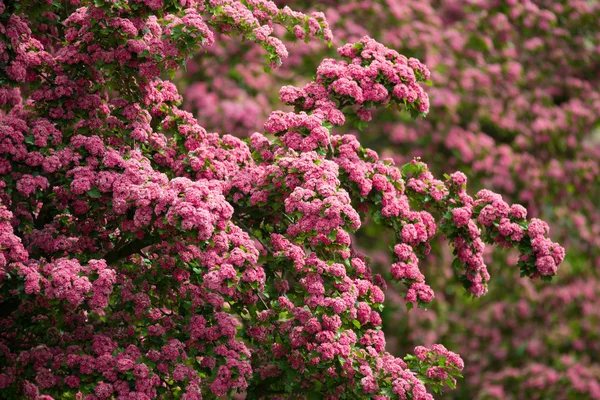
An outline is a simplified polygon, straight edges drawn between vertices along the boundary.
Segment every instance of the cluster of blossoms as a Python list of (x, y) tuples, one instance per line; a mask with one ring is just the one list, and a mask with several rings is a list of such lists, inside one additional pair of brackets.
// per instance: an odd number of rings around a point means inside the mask
[(355, 44), (347, 44), (338, 49), (338, 53), (344, 60), (324, 59), (318, 67), (315, 81), (302, 88), (287, 85), (280, 90), (280, 98), (286, 104), (293, 105), (302, 110), (318, 110), (325, 113), (332, 124), (341, 125), (345, 122), (339, 110), (349, 105), (357, 105), (356, 116), (363, 121), (371, 120), (370, 106), (402, 106), (413, 113), (424, 116), (429, 110), (429, 101), (428, 96), (418, 82), (427, 81), (430, 76), (429, 70), (415, 58), (409, 59), (367, 37)]
[(415, 355), (408, 357), (417, 363), (421, 368), (425, 369), (424, 375), (428, 378), (428, 381), (445, 381), (450, 379), (449, 386), (455, 387), (456, 382), (452, 375), (460, 375), (456, 373), (462, 371), (464, 367), (464, 361), (455, 353), (446, 349), (443, 345), (437, 344), (433, 344), (431, 350), (420, 345), (414, 349)]
[[(381, 313), (388, 283), (396, 279), (406, 286), (406, 300), (421, 305), (432, 302), (433, 294), (416, 264), (431, 251), (431, 242), (439, 229), (453, 240), (472, 240), (466, 231), (446, 232), (445, 215), (458, 205), (453, 191), (430, 175), (423, 163), (402, 169), (362, 146), (355, 136), (332, 134), (333, 126), (341, 126), (346, 119), (367, 122), (372, 106), (397, 106), (416, 116), (428, 112), (428, 98), (418, 82), (427, 81), (430, 71), (416, 59), (408, 59), (367, 37), (337, 50), (343, 61), (325, 60), (317, 70), (317, 78), (303, 88), (285, 87), (280, 94), (285, 102), (296, 107), (293, 113), (273, 112), (265, 125), (266, 134), (254, 133), (248, 140), (208, 132), (181, 106), (182, 98), (174, 84), (160, 77), (174, 73), (191, 56), (216, 41), (215, 33), (242, 36), (266, 49), (269, 64), (276, 67), (287, 53), (271, 27), (278, 23), (297, 38), (332, 38), (321, 13), (306, 16), (268, 1), (85, 1), (65, 3), (30, 0), (0, 5), (0, 81), (7, 86), (0, 94), (0, 347), (0, 389), (7, 398), (148, 399), (174, 397), (188, 400), (245, 394), (246, 398), (293, 397), (296, 392), (331, 399), (354, 398), (427, 400), (447, 386), (453, 387), (464, 362), (442, 346), (415, 349), (416, 356), (396, 357), (386, 352)], [(528, 224), (529, 237), (496, 240), (486, 222), (507, 217), (497, 196), (487, 192), (473, 203), (473, 221), (483, 230), (482, 241), (514, 247), (521, 252), (524, 276), (553, 275), (561, 262), (562, 248), (546, 239), (547, 227), (538, 221), (525, 222), (523, 214), (514, 223)], [(370, 219), (390, 229), (396, 238), (391, 276), (374, 274), (365, 255), (356, 250), (351, 235)], [(466, 204), (465, 190), (456, 197)]]
[[(434, 179), (431, 173), (426, 170), (426, 165), (415, 160), (403, 168), (410, 175), (407, 186), (422, 198), (422, 202), (433, 202), (435, 207), (444, 213), (444, 221), (440, 225), (441, 230), (454, 246), (456, 258), (452, 266), (459, 268), (463, 264), (466, 272), (459, 278), (476, 298), (488, 292), (486, 283), (490, 278), (484, 259), (485, 242), (498, 244), (503, 247), (517, 249), (520, 253), (519, 265), (522, 276), (539, 277), (554, 276), (557, 271), (556, 266), (561, 264), (565, 257), (564, 248), (545, 237), (548, 233), (549, 227), (545, 222), (535, 218), (528, 221), (526, 209), (518, 204), (510, 206), (497, 194), (485, 189), (477, 193), (473, 199), (466, 191), (467, 177), (459, 172), (446, 176), (447, 183)], [(443, 200), (451, 203), (450, 207), (444, 204)]]

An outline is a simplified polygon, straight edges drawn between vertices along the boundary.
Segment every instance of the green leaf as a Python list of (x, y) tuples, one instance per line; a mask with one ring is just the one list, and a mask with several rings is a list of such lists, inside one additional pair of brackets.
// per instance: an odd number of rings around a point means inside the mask
[(356, 123), (356, 126), (359, 131), (363, 131), (368, 125), (368, 122), (366, 121), (360, 121)]
[(455, 269), (461, 269), (462, 267), (462, 263), (459, 258), (455, 258), (452, 264), (452, 268)]
[(315, 400), (319, 399), (319, 400), (323, 398), (323, 397), (320, 393), (313, 391), (307, 393), (306, 398), (309, 400)]
[(320, 393), (323, 385), (320, 381), (316, 380), (318, 381), (315, 381), (315, 391), (318, 393)]
[(99, 198), (101, 197), (101, 193), (97, 187), (94, 187), (92, 188), (86, 192), (91, 198)]
[(423, 167), (422, 164), (413, 164), (412, 162), (404, 165), (403, 165), (401, 170), (403, 175), (407, 176), (408, 175), (417, 176), (423, 171)]
[(382, 216), (381, 212), (378, 209), (373, 216), (374, 222), (379, 225), (383, 217)]
[(288, 312), (287, 311), (283, 311), (279, 313), (278, 318), (278, 322), (285, 322), (293, 318), (293, 317), (288, 316)]

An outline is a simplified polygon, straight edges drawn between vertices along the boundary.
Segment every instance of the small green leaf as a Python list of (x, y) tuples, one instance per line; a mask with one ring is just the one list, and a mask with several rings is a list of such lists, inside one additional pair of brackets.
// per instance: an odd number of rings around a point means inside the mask
[(94, 187), (92, 188), (86, 192), (91, 198), (99, 198), (101, 197), (101, 193), (97, 187)]
[(379, 225), (383, 217), (382, 216), (381, 212), (378, 209), (373, 216), (374, 222)]
[(323, 385), (320, 381), (316, 380), (315, 383), (315, 392), (320, 393)]
[(461, 269), (463, 264), (462, 263), (459, 258), (455, 258), (452, 264), (452, 268), (455, 269)]

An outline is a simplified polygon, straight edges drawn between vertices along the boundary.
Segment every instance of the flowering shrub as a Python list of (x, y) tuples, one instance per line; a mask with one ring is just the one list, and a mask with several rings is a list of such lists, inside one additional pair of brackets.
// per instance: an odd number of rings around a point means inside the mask
[[(562, 247), (547, 238), (548, 225), (487, 189), (468, 195), (465, 175), (459, 172), (438, 179), (417, 159), (401, 167), (362, 146), (356, 137), (335, 132), (349, 119), (364, 128), (376, 106), (400, 109), (415, 117), (427, 115), (431, 103), (421, 84), (431, 76), (426, 66), (366, 37), (338, 48), (338, 59), (322, 59), (314, 80), (302, 87), (284, 86), (279, 96), (293, 111), (272, 111), (262, 132), (245, 139), (207, 132), (190, 113), (181, 109), (182, 97), (167, 76), (173, 76), (188, 58), (214, 43), (217, 34), (241, 37), (262, 47), (269, 68), (279, 66), (289, 53), (272, 28), (281, 25), (297, 38), (331, 40), (331, 32), (321, 13), (305, 15), (264, 0), (96, 1), (27, 1), (1, 5), (0, 173), (0, 388), (5, 398), (86, 399), (212, 398), (243, 393), (247, 399), (302, 394), (308, 397), (431, 399), (430, 393), (453, 387), (465, 364), (458, 355), (437, 344), (413, 349), (415, 354), (400, 359), (386, 352), (381, 315), (388, 281), (402, 284), (401, 294), (410, 305), (426, 306), (435, 296), (417, 265), (428, 253), (439, 230), (455, 248), (454, 268), (468, 292), (477, 298), (486, 292), (489, 274), (483, 260), (484, 242), (516, 250), (522, 277), (551, 279), (566, 255)], [(395, 239), (389, 280), (371, 271), (367, 258), (356, 249), (350, 236), (370, 220), (392, 233)]]
[[(600, 209), (597, 204), (599, 183), (600, 43), (597, 26), (600, 15), (600, 3), (572, 0), (551, 1), (539, 0), (481, 1), (477, 0), (421, 1), (324, 0), (291, 2), (286, 0), (276, 3), (323, 11), (334, 34), (334, 45), (357, 40), (367, 34), (407, 56), (417, 57), (430, 68), (433, 85), (427, 89), (432, 110), (427, 118), (414, 120), (381, 108), (374, 110), (369, 129), (359, 133), (350, 123), (347, 130), (358, 135), (361, 143), (402, 164), (419, 155), (425, 159), (434, 174), (441, 175), (458, 169), (467, 174), (474, 191), (488, 187), (525, 206), (530, 215), (548, 221), (554, 234), (569, 248), (556, 291), (579, 291), (578, 280), (597, 282), (600, 278)], [(596, 377), (600, 366), (592, 340), (581, 340), (588, 325), (595, 326), (592, 310), (600, 307), (597, 297), (591, 296), (580, 307), (548, 308), (538, 293), (545, 288), (526, 286), (501, 266), (519, 264), (515, 252), (483, 252), (484, 259), (496, 276), (484, 301), (463, 301), (449, 284), (454, 274), (439, 267), (453, 262), (444, 246), (434, 245), (432, 253), (421, 263), (421, 270), (436, 291), (436, 300), (427, 312), (393, 313), (394, 307), (404, 308), (404, 301), (393, 286), (386, 292), (386, 308), (382, 314), (388, 347), (392, 353), (403, 354), (417, 344), (442, 342), (466, 357), (465, 379), (454, 394), (455, 398), (563, 398), (600, 398), (576, 377)], [(231, 66), (225, 75), (206, 60), (197, 60), (202, 69), (202, 79), (214, 77), (215, 85), (193, 84), (199, 74), (191, 67), (179, 82), (191, 84), (185, 89), (188, 110), (206, 106), (207, 100), (218, 93), (224, 107), (197, 114), (206, 125), (244, 136), (248, 129), (259, 129), (266, 111), (278, 99), (265, 93), (264, 87), (276, 91), (280, 85), (311, 75), (316, 63), (331, 52), (316, 41), (292, 52), (286, 65), (268, 76), (256, 74), (255, 51), (243, 46), (225, 46), (217, 55)], [(494, 331), (495, 340), (474, 335), (473, 321), (488, 321), (489, 309), (513, 309), (525, 297), (532, 308), (546, 310), (545, 319), (560, 320), (565, 342), (578, 343), (577, 349), (553, 338), (537, 313), (513, 319), (510, 312), (502, 322), (513, 328)], [(382, 274), (389, 270), (388, 245), (393, 247), (396, 240), (381, 229), (363, 224), (356, 241), (382, 266), (374, 269)], [(533, 357), (547, 371), (575, 371), (555, 383), (560, 392), (546, 391), (540, 386), (528, 386), (536, 378), (529, 366)], [(545, 357), (526, 353), (513, 326), (527, 326), (522, 338), (537, 336), (545, 344)], [(485, 392), (487, 373), (505, 369), (507, 378), (487, 382), (503, 389)], [(476, 362), (481, 350), (470, 352), (475, 340), (490, 360), (481, 365)], [(456, 210), (457, 221), (467, 212)]]

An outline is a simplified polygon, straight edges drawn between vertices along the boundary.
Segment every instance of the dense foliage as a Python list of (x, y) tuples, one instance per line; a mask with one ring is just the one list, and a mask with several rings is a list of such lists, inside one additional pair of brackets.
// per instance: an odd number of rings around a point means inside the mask
[[(598, 122), (588, 107), (598, 107), (598, 95), (590, 88), (588, 97), (553, 93), (554, 72), (539, 84), (540, 106), (525, 108), (539, 76), (518, 84), (516, 68), (502, 69), (513, 53), (493, 52), (495, 38), (456, 39), (506, 8), (499, 7), (463, 15), (443, 7), (415, 5), (415, 15), (430, 22), (422, 23), (394, 6), (368, 8), (368, 1), (330, 9), (342, 40), (335, 56), (315, 43), (286, 45), (280, 40), (333, 41), (324, 13), (304, 14), (265, 0), (27, 1), (0, 4), (0, 107), (0, 296), (0, 389), (7, 398), (210, 398), (242, 392), (246, 397), (387, 398), (427, 399), (446, 387), (453, 387), (464, 366), (460, 357), (440, 344), (415, 347), (412, 355), (397, 357), (387, 352), (382, 326), (384, 290), (402, 297), (406, 305), (428, 306), (434, 299), (431, 280), (443, 291), (453, 286), (441, 268), (422, 274), (419, 264), (446, 239), (455, 253), (445, 266), (474, 298), (489, 290), (484, 242), (515, 250), (521, 276), (550, 280), (566, 256), (563, 248), (547, 238), (549, 226), (486, 188), (468, 195), (466, 174), (450, 171), (437, 180), (424, 162), (398, 153), (386, 158), (363, 146), (343, 125), (363, 129), (368, 143), (389, 155), (383, 144), (412, 128), (424, 143), (423, 160), (462, 166), (472, 175), (502, 176), (502, 181), (481, 179), (516, 197), (538, 214), (550, 200), (564, 201), (541, 177), (557, 175), (538, 170), (538, 181), (524, 174), (534, 161), (550, 166), (550, 156), (530, 152), (573, 128), (573, 144), (566, 147), (582, 158), (563, 167), (566, 193), (588, 190), (597, 176), (586, 174), (594, 154), (579, 137)], [(519, 150), (511, 153), (511, 190), (496, 184), (507, 179), (496, 160), (512, 147), (491, 145), (471, 158), (426, 150), (457, 143), (482, 149), (485, 122), (514, 136)], [(526, 122), (498, 128), (507, 121), (531, 118), (534, 109), (542, 125), (552, 113), (543, 109), (545, 95), (566, 106), (549, 141), (537, 143), (538, 131), (525, 131)], [(375, 271), (359, 248), (368, 246), (372, 231), (390, 237), (389, 261)], [(352, 19), (353, 11), (373, 10), (373, 35), (385, 28), (387, 47), (364, 35)], [(506, 77), (476, 85), (488, 51)], [(591, 46), (573, 39), (573, 68), (581, 72), (598, 61), (576, 46)], [(280, 107), (270, 94), (279, 81), (303, 86), (284, 85), (278, 95), (288, 108), (265, 115), (264, 130), (257, 115), (269, 105)], [(429, 113), (430, 70), (415, 58), (402, 56), (392, 47), (425, 60), (434, 69), (431, 118), (419, 119)], [(480, 332), (481, 343), (467, 350), (480, 358), (497, 356), (483, 345), (487, 333)], [(505, 371), (489, 377), (497, 391), (514, 377)], [(492, 329), (493, 314), (480, 314), (481, 326)], [(200, 122), (223, 133), (208, 133), (185, 107), (198, 113)], [(567, 203), (572, 211), (594, 208), (584, 197), (579, 208)], [(186, 105), (172, 80), (185, 87)], [(417, 33), (412, 42), (402, 36), (407, 28)], [(508, 306), (506, 310), (527, 318), (526, 311)], [(441, 31), (420, 35), (428, 23)], [(256, 112), (249, 122), (243, 104)], [(276, 69), (287, 59), (293, 70)], [(578, 24), (585, 36), (589, 18)], [(523, 183), (537, 189), (527, 197)], [(396, 168), (394, 158), (408, 162)], [(595, 291), (592, 285), (575, 293)], [(223, 62), (233, 67), (224, 74)]]

